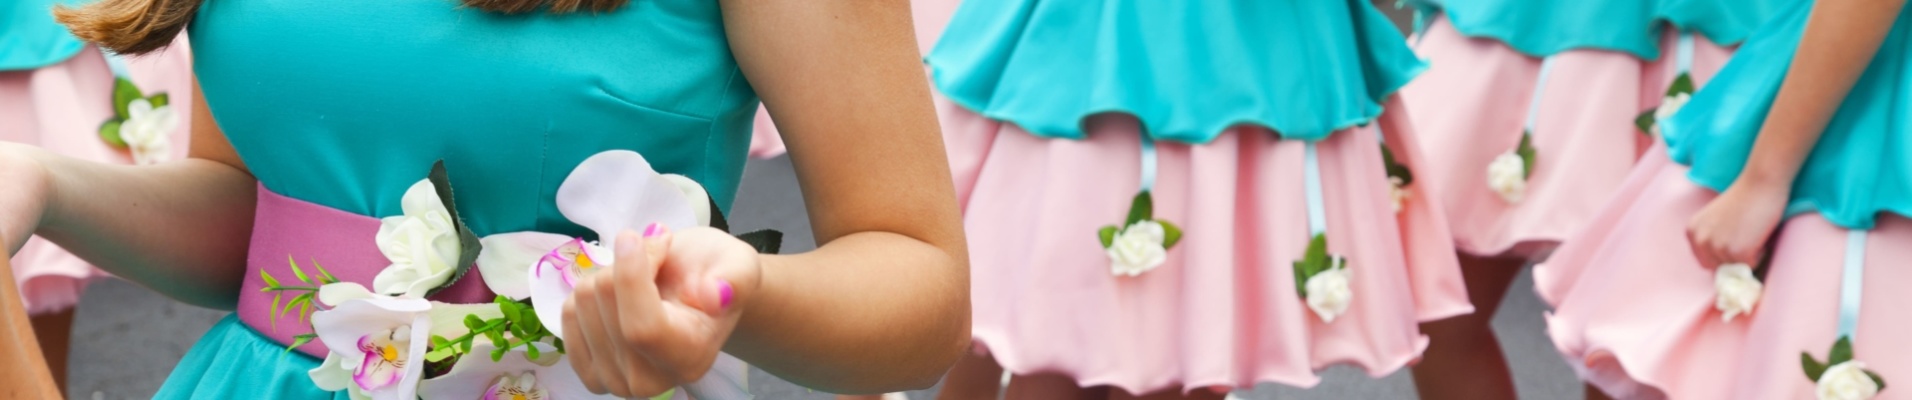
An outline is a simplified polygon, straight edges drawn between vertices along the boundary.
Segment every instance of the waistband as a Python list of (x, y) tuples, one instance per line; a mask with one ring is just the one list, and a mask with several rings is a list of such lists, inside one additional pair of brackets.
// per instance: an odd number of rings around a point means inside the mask
[[(380, 219), (343, 211), (277, 194), (259, 185), (254, 224), (247, 259), (247, 269), (236, 312), (242, 322), (277, 343), (290, 346), (298, 335), (314, 333), (305, 313), (295, 308), (286, 313), (287, 304), (273, 300), (276, 293), (262, 291), (266, 286), (261, 274), (267, 273), (283, 282), (303, 275), (318, 274), (318, 266), (340, 281), (372, 286), (374, 276), (392, 263), (378, 250), (374, 237), (380, 226)], [(449, 303), (483, 303), (492, 301), (494, 295), (484, 284), (477, 268), (472, 268), (461, 280), (428, 298)], [(329, 350), (316, 340), (298, 346), (297, 351), (323, 359)], [(290, 300), (296, 293), (283, 293), (283, 298)]]

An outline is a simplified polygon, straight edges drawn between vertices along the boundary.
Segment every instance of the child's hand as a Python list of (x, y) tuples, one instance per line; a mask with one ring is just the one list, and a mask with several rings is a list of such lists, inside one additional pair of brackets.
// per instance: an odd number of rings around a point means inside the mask
[(653, 396), (702, 377), (708, 371), (739, 320), (745, 296), (755, 291), (760, 276), (757, 252), (747, 244), (714, 228), (698, 228), (674, 234), (654, 224), (643, 238), (628, 230), (615, 238), (615, 266), (584, 279), (564, 308), (565, 343), (570, 361), (589, 390), (628, 398)]
[(1790, 191), (1785, 185), (1735, 184), (1720, 196), (1712, 200), (1689, 221), (1687, 232), (1692, 249), (1702, 266), (1711, 268), (1728, 263), (1758, 264), (1768, 239), (1783, 218)]

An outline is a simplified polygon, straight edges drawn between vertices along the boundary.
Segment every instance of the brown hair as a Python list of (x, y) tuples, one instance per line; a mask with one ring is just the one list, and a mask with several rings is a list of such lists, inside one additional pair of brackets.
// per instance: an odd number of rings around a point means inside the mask
[[(56, 19), (70, 29), (79, 38), (120, 54), (141, 54), (164, 48), (189, 24), (204, 0), (101, 0), (76, 8), (56, 6), (53, 11)], [(595, 12), (615, 10), (630, 0), (456, 0), (464, 6), (491, 12), (510, 14), (528, 13), (548, 5), (551, 13), (568, 13), (586, 9)]]

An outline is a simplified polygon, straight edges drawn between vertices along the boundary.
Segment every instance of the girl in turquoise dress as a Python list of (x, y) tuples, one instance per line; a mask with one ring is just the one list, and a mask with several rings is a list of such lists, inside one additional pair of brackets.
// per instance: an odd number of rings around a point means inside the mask
[(1664, 141), (1649, 151), (1599, 217), (1536, 269), (1536, 275), (1578, 276), (1558, 291), (1548, 330), (1557, 348), (1586, 380), (1616, 398), (1731, 399), (1912, 399), (1912, 356), (1903, 339), (1912, 333), (1912, 321), (1901, 308), (1912, 296), (1903, 286), (1912, 276), (1903, 261), (1912, 256), (1912, 168), (1908, 168), (1912, 83), (1912, 11), (1903, 0), (1816, 0), (1789, 7), (1764, 28), (1750, 36), (1732, 60), (1677, 113), (1661, 123)]
[[(927, 387), (967, 345), (966, 250), (905, 3), (822, 1), (425, 0), (336, 2), (289, 0), (107, 0), (58, 12), (79, 37), (123, 53), (153, 52), (182, 29), (193, 33), (197, 90), (191, 158), (149, 166), (106, 166), (11, 144), (0, 148), (0, 234), (11, 250), (38, 233), (114, 273), (186, 303), (239, 311), (213, 327), (181, 361), (158, 398), (406, 398), (449, 393), (652, 396), (720, 372), (720, 351), (799, 384), (833, 392), (866, 393)], [(802, 181), (819, 247), (801, 255), (758, 255), (748, 243), (716, 229), (733, 200), (758, 99), (773, 109)], [(506, 277), (562, 277), (568, 296), (540, 302), (541, 289), (499, 286)], [(361, 330), (365, 315), (403, 318), (363, 335), (337, 340), (333, 324)], [(459, 386), (442, 380), (515, 361), (522, 367)], [(513, 234), (562, 238), (560, 247), (514, 248), (531, 241), (493, 240)], [(488, 306), (490, 315), (438, 321), (436, 310)], [(535, 251), (529, 264), (490, 263), (521, 250)], [(674, 210), (658, 221), (619, 212)], [(487, 364), (472, 344), (497, 348)], [(609, 201), (620, 194), (673, 194)], [(464, 335), (439, 335), (439, 327), (464, 329)]]

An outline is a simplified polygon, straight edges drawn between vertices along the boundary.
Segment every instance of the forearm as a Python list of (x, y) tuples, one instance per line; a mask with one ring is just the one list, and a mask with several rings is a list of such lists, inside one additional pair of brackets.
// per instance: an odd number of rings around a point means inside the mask
[(0, 257), (0, 322), (0, 345), (0, 371), (7, 371), (0, 375), (0, 398), (36, 398), (57, 399), (60, 395), (41, 352), (27, 315), (7, 257)]
[[(725, 349), (772, 373), (806, 386), (834, 392), (867, 393), (928, 387), (958, 358), (967, 345), (969, 334), (968, 283), (965, 256), (907, 236), (884, 232), (863, 232), (840, 237), (811, 252), (795, 255), (763, 257), (762, 286), (754, 297), (745, 299), (744, 318)], [(908, 387), (894, 387), (897, 382), (909, 382)]]
[(33, 157), (46, 167), (47, 201), (35, 233), (107, 271), (186, 303), (227, 310), (235, 305), (251, 231), (256, 183), (249, 174), (224, 163), (194, 158), (151, 166), (131, 166), (99, 163), (39, 152)]
[(1789, 70), (1756, 141), (1744, 170), (1734, 185), (1784, 189), (1789, 187), (1826, 126), (1880, 47), (1904, 4), (1904, 0), (1823, 0), (1815, 4)]

